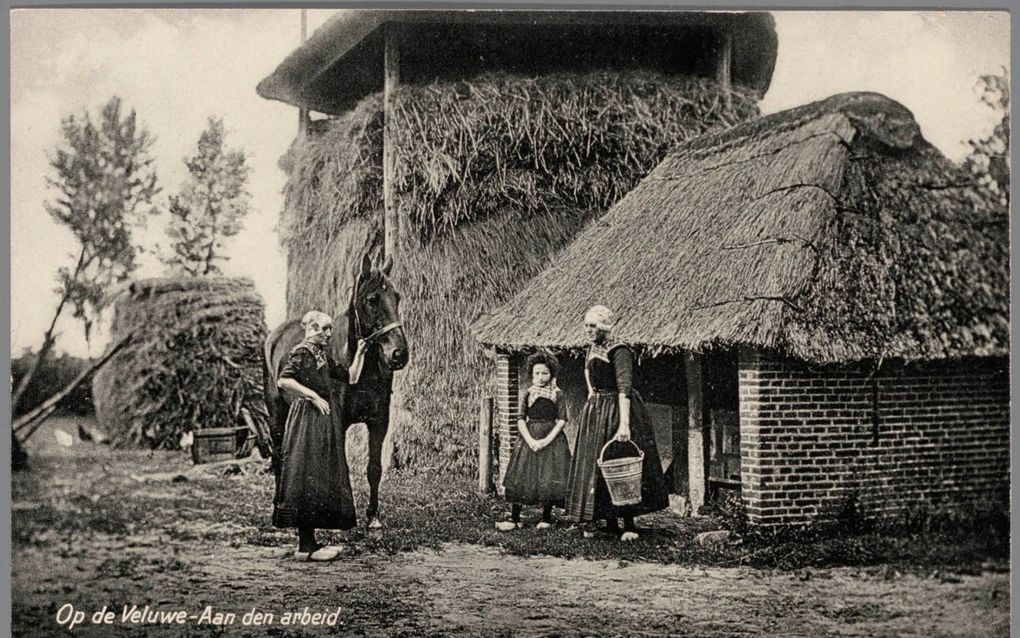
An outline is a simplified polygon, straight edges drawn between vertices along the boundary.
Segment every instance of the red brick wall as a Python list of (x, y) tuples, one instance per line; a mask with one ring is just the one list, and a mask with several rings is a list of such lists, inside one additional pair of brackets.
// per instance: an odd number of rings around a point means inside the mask
[(816, 367), (766, 353), (745, 350), (740, 357), (740, 415), (742, 498), (750, 521), (757, 524), (795, 524), (833, 519), (852, 496), (857, 499), (865, 516), (890, 518), (920, 508), (937, 509), (990, 500), (1008, 503), (1009, 469), (1009, 397), (1008, 362), (1004, 359), (986, 359), (963, 362), (909, 366), (885, 364), (872, 381), (866, 368)]
[(498, 439), (498, 454), (496, 460), (498, 467), (497, 490), (499, 494), (504, 494), (503, 483), (508, 461), (517, 437), (517, 429), (519, 394), (519, 386), (518, 382), (519, 372), (519, 356), (502, 353), (498, 353), (496, 358), (497, 392), (496, 404), (497, 408), (498, 421), (494, 426)]

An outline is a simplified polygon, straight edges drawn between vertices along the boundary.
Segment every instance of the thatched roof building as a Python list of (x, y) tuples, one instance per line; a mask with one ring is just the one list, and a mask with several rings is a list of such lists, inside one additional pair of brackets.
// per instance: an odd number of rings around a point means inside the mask
[(539, 275), (501, 308), (477, 321), (473, 328), (480, 342), (508, 351), (540, 347), (574, 348), (584, 343), (579, 325), (584, 310), (597, 301), (618, 310), (618, 337), (651, 353), (740, 345), (771, 349), (813, 362), (838, 362), (873, 358), (932, 359), (1005, 354), (1009, 344), (1008, 213), (978, 192), (969, 177), (924, 140), (909, 110), (878, 94), (852, 92), (772, 115), (683, 144), (606, 214), (593, 222)]
[[(477, 339), (495, 351), (500, 407), (501, 462), (515, 433), (515, 402), (523, 377), (523, 354), (539, 346), (574, 351), (584, 344), (580, 324), (586, 308), (600, 302), (619, 312), (615, 335), (641, 352), (646, 401), (661, 415), (651, 423), (672, 447), (670, 473), (675, 490), (696, 513), (720, 489), (738, 489), (751, 522), (769, 525), (840, 519), (850, 508), (872, 518), (974, 507), (974, 503), (1003, 502), (1008, 494), (1009, 436), (1009, 252), (1007, 211), (923, 138), (909, 110), (878, 94), (852, 92), (683, 142), (604, 215), (588, 224), (548, 267), (505, 303), (471, 325)], [(581, 403), (587, 396), (579, 362), (568, 363), (561, 387)]]
[(382, 90), (386, 29), (400, 31), (401, 82), (417, 84), (476, 76), (497, 69), (529, 77), (564, 71), (642, 69), (689, 75), (711, 75), (715, 54), (724, 37), (729, 39), (732, 83), (763, 95), (769, 85), (776, 58), (777, 40), (772, 16), (766, 13), (712, 12), (534, 11), (394, 10), (348, 10), (339, 12), (285, 59), (272, 74), (258, 83), (259, 96), (331, 114), (344, 114), (366, 96)]

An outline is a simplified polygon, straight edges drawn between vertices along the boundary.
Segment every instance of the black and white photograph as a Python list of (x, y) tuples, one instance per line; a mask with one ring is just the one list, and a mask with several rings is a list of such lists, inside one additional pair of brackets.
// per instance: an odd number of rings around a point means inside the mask
[(24, 637), (599, 636), (985, 637), (1010, 635), (1010, 15), (1007, 11), (544, 8), (328, 8), (296, 5), (276, 8), (16, 8), (10, 10), (10, 77), (11, 635)]

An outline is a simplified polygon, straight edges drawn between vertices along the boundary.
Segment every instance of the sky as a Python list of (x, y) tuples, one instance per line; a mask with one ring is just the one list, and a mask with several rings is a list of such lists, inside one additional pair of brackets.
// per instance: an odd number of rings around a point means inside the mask
[[(225, 275), (251, 277), (267, 304), (266, 321), (271, 327), (285, 319), (286, 262), (275, 231), (286, 177), (277, 164), (296, 134), (297, 109), (257, 97), (255, 88), (300, 42), (299, 10), (181, 9), (19, 9), (11, 12), (11, 354), (39, 345), (58, 301), (55, 276), (58, 268), (71, 262), (75, 243), (69, 232), (52, 221), (41, 204), (53, 195), (46, 189), (47, 155), (60, 143), (60, 119), (87, 109), (94, 113), (113, 95), (119, 95), (157, 139), (152, 150), (164, 196), (178, 191), (187, 173), (182, 159), (192, 153), (209, 116), (225, 118), (228, 145), (248, 152), (253, 209), (242, 232), (229, 244)], [(767, 114), (847, 91), (877, 91), (899, 101), (913, 112), (925, 137), (951, 159), (960, 160), (967, 154), (966, 140), (985, 136), (995, 124), (991, 111), (979, 102), (976, 82), (979, 75), (998, 72), (1009, 67), (1009, 17), (1005, 12), (774, 12), (779, 45), (771, 87), (759, 105)], [(88, 344), (79, 325), (70, 319), (59, 322), (56, 350), (79, 356), (98, 355), (109, 339), (102, 329)], [(161, 232), (167, 220), (156, 216), (136, 239), (146, 247), (166, 241)], [(163, 276), (162, 267), (151, 253), (142, 256), (138, 277)], [(308, 11), (309, 34), (336, 12)]]

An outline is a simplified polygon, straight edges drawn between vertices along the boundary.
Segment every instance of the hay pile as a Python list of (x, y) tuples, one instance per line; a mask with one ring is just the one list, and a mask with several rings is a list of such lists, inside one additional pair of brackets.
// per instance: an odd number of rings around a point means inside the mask
[[(403, 296), (402, 312), (412, 352), (411, 365), (396, 377), (392, 430), (395, 463), (461, 469), (474, 464), (477, 401), (493, 391), (491, 366), (467, 328), (482, 313), (501, 304), (548, 264), (550, 256), (567, 244), (577, 232), (634, 186), (673, 146), (689, 138), (751, 118), (758, 113), (752, 96), (735, 90), (729, 110), (719, 86), (707, 80), (633, 71), (553, 75), (527, 79), (504, 75), (402, 88), (396, 99), (397, 193), (402, 232), (394, 279)], [(343, 117), (319, 124), (318, 134), (296, 142), (282, 163), (289, 173), (281, 235), (289, 257), (288, 311), (294, 317), (312, 307), (343, 309), (348, 299), (351, 275), (363, 251), (381, 243), (382, 132), (381, 97), (374, 94)]]
[(96, 413), (117, 444), (172, 448), (177, 446), (180, 432), (236, 425), (241, 407), (263, 416), (261, 347), (265, 337), (264, 304), (250, 280), (213, 277), (172, 279), (150, 279), (133, 282), (116, 301), (111, 335), (114, 341), (133, 331), (136, 340), (97, 373), (93, 386)]

